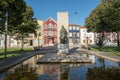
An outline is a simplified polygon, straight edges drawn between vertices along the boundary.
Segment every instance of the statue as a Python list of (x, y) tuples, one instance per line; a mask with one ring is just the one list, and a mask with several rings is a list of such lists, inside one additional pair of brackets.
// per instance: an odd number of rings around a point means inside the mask
[[(59, 40), (60, 38), (60, 44), (58, 44), (58, 52), (59, 50), (58, 55), (64, 55), (65, 52), (65, 54), (69, 53), (69, 49), (68, 38), (67, 34), (68, 34), (66, 29), (65, 29), (63, 25), (62, 28), (60, 30), (60, 35)], [(61, 54), (62, 53), (64, 54)]]
[(67, 34), (68, 34), (66, 29), (65, 29), (63, 25), (62, 28), (60, 31), (60, 35), (59, 40), (60, 38), (60, 44), (68, 44), (68, 39)]

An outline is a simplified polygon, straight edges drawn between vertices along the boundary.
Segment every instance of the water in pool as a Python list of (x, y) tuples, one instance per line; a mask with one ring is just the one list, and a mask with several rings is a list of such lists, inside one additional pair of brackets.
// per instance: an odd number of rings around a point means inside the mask
[(95, 62), (93, 63), (61, 63), (57, 64), (57, 63), (52, 64), (48, 63), (42, 64), (44, 63), (40, 64), (36, 64), (36, 56), (39, 56), (37, 55), (27, 60), (22, 63), (17, 65), (18, 66), (13, 67), (10, 69), (4, 72), (0, 73), (0, 80), (120, 80), (120, 68), (119, 64), (108, 60), (96, 57), (95, 58)]

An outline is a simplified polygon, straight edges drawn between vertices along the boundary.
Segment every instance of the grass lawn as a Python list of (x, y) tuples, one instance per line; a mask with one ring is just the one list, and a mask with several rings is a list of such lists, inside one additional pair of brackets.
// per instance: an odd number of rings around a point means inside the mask
[(120, 56), (120, 47), (105, 47), (101, 48), (97, 47), (93, 47), (92, 50), (96, 51), (100, 51), (107, 52), (111, 54), (115, 54)]
[[(7, 57), (17, 56), (25, 52), (33, 51), (32, 50), (32, 48), (24, 48), (24, 50), (23, 51), (19, 50), (22, 48), (8, 48), (7, 51)], [(3, 59), (4, 57), (4, 49), (0, 49), (0, 59)]]

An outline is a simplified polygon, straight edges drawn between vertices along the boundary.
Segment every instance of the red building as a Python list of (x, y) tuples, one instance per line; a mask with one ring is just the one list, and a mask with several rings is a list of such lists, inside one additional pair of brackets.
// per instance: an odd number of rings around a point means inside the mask
[(57, 25), (56, 21), (52, 18), (48, 18), (44, 23), (44, 44), (47, 45), (53, 45), (57, 43)]

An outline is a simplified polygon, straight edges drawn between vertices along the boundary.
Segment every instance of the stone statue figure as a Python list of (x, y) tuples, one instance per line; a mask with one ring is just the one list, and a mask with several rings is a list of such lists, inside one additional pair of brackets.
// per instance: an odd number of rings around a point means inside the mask
[(60, 31), (60, 35), (59, 40), (60, 38), (60, 44), (68, 44), (68, 39), (67, 34), (68, 34), (66, 29), (65, 29), (63, 25)]

